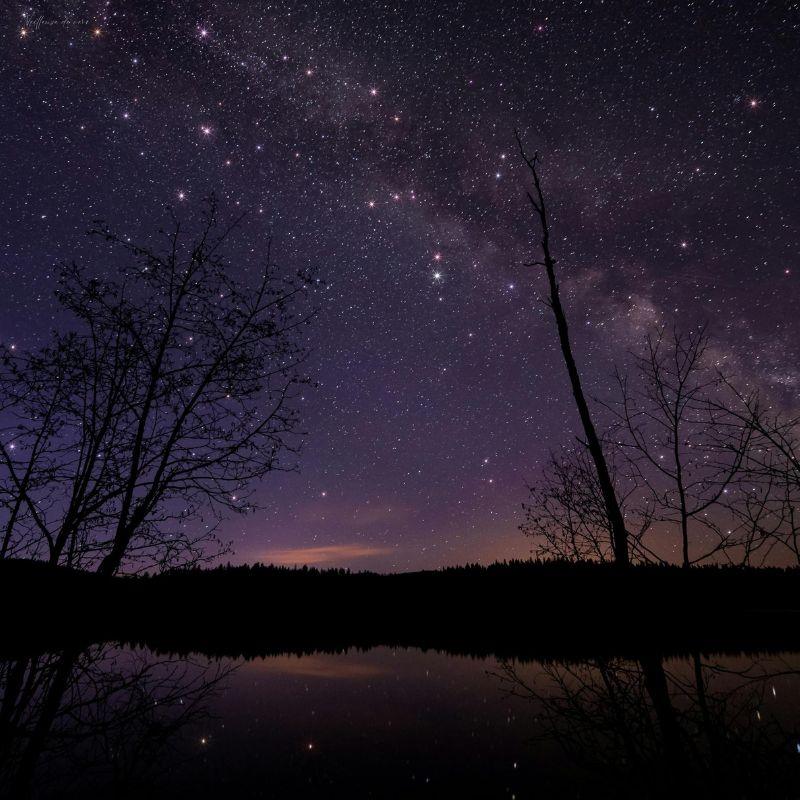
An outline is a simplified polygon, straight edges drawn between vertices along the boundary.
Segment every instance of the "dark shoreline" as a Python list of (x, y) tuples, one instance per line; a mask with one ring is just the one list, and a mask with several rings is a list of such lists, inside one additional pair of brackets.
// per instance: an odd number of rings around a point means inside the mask
[(254, 566), (185, 571), (150, 577), (101, 578), (93, 574), (52, 568), (37, 562), (0, 561), (0, 597), (4, 620), (0, 655), (75, 649), (104, 641), (146, 646), (159, 652), (200, 653), (215, 657), (253, 657), (283, 653), (335, 652), (379, 646), (416, 647), (462, 655), (544, 660), (609, 656), (684, 655), (693, 652), (770, 652), (800, 650), (800, 569), (634, 567), (624, 571), (608, 565), (525, 562), (386, 575)]

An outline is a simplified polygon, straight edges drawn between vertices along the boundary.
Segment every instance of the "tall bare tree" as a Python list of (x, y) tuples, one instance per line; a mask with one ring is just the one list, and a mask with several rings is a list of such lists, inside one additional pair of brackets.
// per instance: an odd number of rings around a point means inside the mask
[(646, 497), (654, 519), (664, 524), (677, 526), (680, 534), (681, 562), (685, 567), (718, 554), (733, 558), (741, 554), (741, 527), (730, 517), (730, 501), (742, 491), (743, 466), (750, 450), (753, 428), (748, 416), (737, 412), (740, 403), (716, 368), (707, 358), (709, 339), (705, 326), (685, 333), (662, 328), (647, 336), (643, 355), (636, 356), (634, 377), (618, 375), (619, 397), (617, 403), (609, 405), (618, 423), (612, 433)]
[(300, 369), (307, 353), (297, 332), (313, 315), (306, 302), (315, 282), (307, 274), (287, 275), (276, 267), (267, 248), (261, 275), (252, 288), (238, 283), (221, 252), (238, 222), (221, 227), (213, 198), (206, 206), (195, 235), (187, 237), (175, 219), (163, 249), (134, 244), (99, 223), (91, 233), (125, 256), (117, 279), (95, 278), (74, 263), (63, 266), (57, 298), (76, 323), (73, 331), (53, 333), (52, 343), (33, 354), (4, 348), (0, 376), (0, 398), (7, 423), (0, 436), (0, 464), (7, 497), (2, 550), (37, 554), (42, 547), (49, 562), (95, 567), (103, 574), (114, 574), (123, 566), (166, 565), (199, 559), (221, 545), (213, 534), (217, 521), (228, 513), (246, 513), (254, 484), (271, 471), (291, 468), (300, 443), (297, 397), (304, 381)]
[(560, 296), (559, 284), (556, 275), (556, 261), (552, 255), (550, 247), (550, 234), (547, 207), (538, 170), (539, 157), (537, 152), (531, 158), (525, 150), (519, 132), (514, 131), (520, 153), (532, 177), (534, 192), (527, 191), (527, 196), (538, 220), (541, 236), (540, 244), (543, 258), (530, 264), (544, 267), (548, 283), (548, 304), (554, 315), (562, 356), (566, 366), (573, 396), (582, 425), (587, 448), (592, 459), (611, 532), (614, 557), (616, 563), (624, 566), (630, 563), (628, 537), (625, 522), (600, 438), (595, 427), (572, 349), (567, 318)]
[(750, 564), (763, 564), (776, 555), (783, 561), (788, 554), (794, 563), (800, 564), (800, 418), (773, 408), (755, 392), (745, 396), (729, 383), (727, 384), (740, 402), (737, 414), (741, 424), (752, 427), (752, 439), (743, 464), (743, 491), (729, 499), (728, 506), (740, 523), (744, 562)]

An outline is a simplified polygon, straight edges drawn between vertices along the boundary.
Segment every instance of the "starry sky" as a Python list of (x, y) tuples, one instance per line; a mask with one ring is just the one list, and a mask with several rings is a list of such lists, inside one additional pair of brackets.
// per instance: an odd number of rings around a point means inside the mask
[(111, 272), (117, 265), (98, 261), (84, 231), (98, 216), (140, 241), (153, 237), (171, 207), (189, 219), (212, 190), (220, 197), (222, 214), (250, 213), (230, 251), (232, 268), (247, 280), (271, 231), (274, 256), (289, 269), (314, 267), (327, 284), (310, 337), (312, 388), (303, 402), (307, 439), (298, 474), (279, 475), (259, 488), (260, 512), (226, 522), (221, 534), (235, 543), (234, 559), (401, 570), (527, 555), (531, 545), (517, 530), (526, 489), (551, 450), (574, 440), (578, 427), (547, 309), (539, 301), (544, 275), (525, 265), (536, 245), (512, 129), (541, 153), (564, 295), (587, 388), (602, 397), (613, 368), (655, 323), (676, 321), (682, 328), (707, 320), (719, 355), (789, 404), (798, 394), (798, 158), (800, 3), (512, 2), (351, 2), (132, 2), (4, 4), (0, 13), (0, 339), (33, 347), (61, 320), (53, 295), (55, 268), (62, 259), (77, 259)]

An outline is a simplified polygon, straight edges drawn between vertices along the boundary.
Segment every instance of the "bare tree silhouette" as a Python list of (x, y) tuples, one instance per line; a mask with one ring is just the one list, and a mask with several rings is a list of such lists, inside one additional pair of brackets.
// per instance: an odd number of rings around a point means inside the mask
[(648, 513), (658, 522), (678, 526), (681, 539), (681, 560), (684, 568), (719, 554), (734, 558), (728, 551), (736, 548), (741, 555), (740, 526), (734, 523), (728, 508), (730, 493), (739, 494), (744, 465), (752, 442), (753, 426), (750, 417), (741, 413), (745, 409), (715, 366), (707, 361), (709, 339), (705, 327), (685, 333), (662, 328), (646, 337), (644, 353), (636, 357), (633, 378), (617, 373), (619, 396), (616, 402), (607, 405), (616, 420), (609, 436), (620, 449), (647, 501)]
[[(668, 561), (654, 534), (678, 529), (680, 562), (685, 567), (714, 560), (735, 564), (762, 565), (785, 549), (800, 564), (800, 517), (796, 511), (800, 497), (800, 421), (766, 405), (756, 389), (743, 394), (713, 356), (706, 327), (687, 332), (661, 327), (646, 337), (642, 351), (633, 355), (633, 369), (626, 373), (616, 372), (616, 392), (599, 402), (607, 426), (600, 436), (612, 485), (626, 522), (630, 555), (638, 561)], [(610, 560), (613, 535), (599, 478), (585, 451), (568, 449), (554, 457), (530, 490), (521, 531), (534, 539), (537, 555), (575, 560)]]
[[(603, 495), (593, 463), (585, 448), (565, 449), (560, 452), (552, 454), (549, 463), (542, 472), (537, 483), (529, 486), (529, 501), (523, 504), (524, 520), (520, 527), (521, 532), (533, 539), (535, 553), (538, 557), (564, 559), (572, 561), (593, 560), (605, 562), (614, 560), (613, 533), (610, 527)], [(649, 508), (636, 509), (636, 515), (627, 509), (628, 503), (636, 500), (639, 489), (638, 482), (623, 474), (615, 462), (608, 460), (609, 470), (615, 491), (627, 522), (630, 555), (638, 561), (660, 561), (644, 541), (652, 526), (652, 514)], [(608, 451), (613, 458), (614, 451), (608, 447)]]
[(756, 393), (744, 395), (729, 383), (729, 387), (739, 400), (741, 410), (737, 411), (740, 423), (752, 426), (752, 440), (743, 465), (744, 491), (730, 499), (728, 506), (739, 522), (745, 563), (763, 564), (776, 553), (784, 555), (788, 552), (795, 563), (800, 565), (800, 418), (776, 410)]
[(300, 444), (297, 398), (305, 380), (299, 371), (307, 353), (297, 332), (314, 314), (306, 306), (315, 281), (307, 274), (284, 275), (271, 260), (269, 246), (259, 281), (251, 288), (236, 283), (221, 252), (241, 218), (222, 228), (213, 197), (205, 206), (197, 234), (189, 239), (175, 219), (163, 251), (128, 241), (100, 222), (90, 233), (126, 256), (117, 280), (98, 280), (74, 263), (63, 266), (57, 297), (77, 323), (71, 332), (54, 331), (51, 344), (31, 354), (4, 347), (0, 375), (0, 404), (6, 424), (0, 435), (0, 463), (5, 499), (2, 554), (44, 555), (50, 563), (92, 567), (109, 576), (119, 570), (193, 562), (225, 548), (215, 537), (216, 522), (224, 515), (249, 511), (252, 486), (272, 470), (291, 469)]

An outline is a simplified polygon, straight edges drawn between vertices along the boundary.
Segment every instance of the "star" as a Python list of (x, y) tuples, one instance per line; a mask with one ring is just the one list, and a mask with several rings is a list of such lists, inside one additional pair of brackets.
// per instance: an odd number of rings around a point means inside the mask
[(207, 126), (201, 126), (201, 133), (206, 136), (210, 136), (212, 132), (212, 131), (211, 127)]

